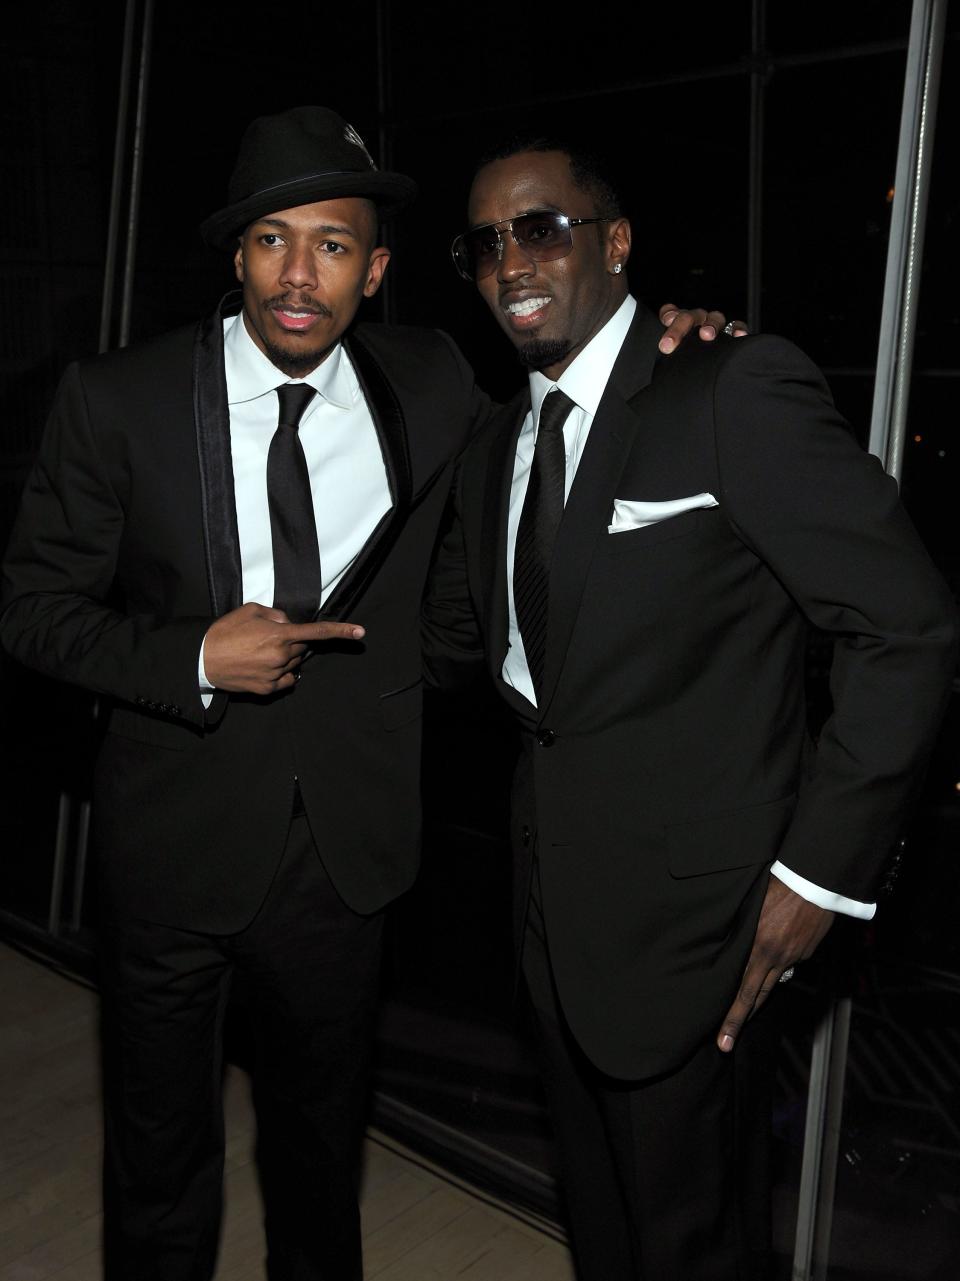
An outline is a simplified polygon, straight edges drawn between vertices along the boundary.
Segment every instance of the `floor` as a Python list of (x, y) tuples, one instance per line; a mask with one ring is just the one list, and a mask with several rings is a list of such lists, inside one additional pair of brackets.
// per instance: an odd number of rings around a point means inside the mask
[[(97, 1281), (100, 1276), (99, 1156), (100, 1142), (95, 994), (86, 987), (0, 945), (0, 1281)], [(392, 1281), (574, 1281), (568, 1252), (551, 1227), (520, 1216), (445, 1174), (373, 1130), (366, 1139), (362, 1204), (365, 1270), (368, 1280)], [(224, 1093), (227, 1130), (226, 1216), (217, 1281), (252, 1281), (263, 1276), (259, 1197), (252, 1157), (253, 1123), (245, 1076), (231, 1068)]]

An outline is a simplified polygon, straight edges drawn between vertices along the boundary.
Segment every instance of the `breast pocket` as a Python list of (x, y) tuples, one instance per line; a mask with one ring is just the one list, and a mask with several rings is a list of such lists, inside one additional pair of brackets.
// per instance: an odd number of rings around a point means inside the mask
[(601, 542), (601, 551), (605, 554), (615, 556), (691, 535), (697, 532), (704, 520), (714, 518), (715, 508), (708, 511), (694, 510), (661, 520), (656, 523), (615, 533), (606, 532)]

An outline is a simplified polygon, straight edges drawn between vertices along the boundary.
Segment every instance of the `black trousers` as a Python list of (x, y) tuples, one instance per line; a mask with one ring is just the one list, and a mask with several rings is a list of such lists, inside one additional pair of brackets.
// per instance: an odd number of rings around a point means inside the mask
[(579, 1281), (768, 1281), (770, 1244), (769, 1177), (771, 1103), (776, 1048), (775, 1021), (765, 1009), (748, 1025), (732, 1055), (722, 1055), (711, 1040), (677, 1071), (646, 1081), (620, 1081), (600, 1073), (578, 1047), (565, 1022), (554, 985), (535, 869), (521, 964), (532, 1007), (547, 1096), (557, 1142), (561, 1179)]
[(111, 907), (101, 929), (102, 1014), (105, 1122), (104, 1221), (106, 1281), (208, 1281), (214, 1274), (221, 1216), (224, 1143), (221, 1091), (223, 1019), (232, 978), (242, 979), (252, 1026), (254, 1049), (252, 1072), (258, 1131), (257, 1156), (264, 1202), (270, 1281), (359, 1281), (362, 1275), (357, 1189), (370, 1052), (379, 981), (382, 916), (359, 917), (342, 903), (325, 873), (305, 817), (293, 818), (283, 859), (267, 897), (253, 921), (238, 935), (209, 936), (126, 918)]

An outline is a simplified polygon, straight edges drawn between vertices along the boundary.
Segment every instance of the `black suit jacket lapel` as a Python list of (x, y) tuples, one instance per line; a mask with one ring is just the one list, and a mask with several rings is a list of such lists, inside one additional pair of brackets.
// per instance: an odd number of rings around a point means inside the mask
[(353, 564), (324, 604), (319, 616), (326, 619), (348, 619), (356, 602), (380, 568), (403, 527), (411, 506), (412, 475), (405, 421), (401, 405), (381, 364), (357, 334), (353, 332), (343, 343), (355, 369), (380, 440), (393, 505), (375, 529)]
[(620, 477), (637, 436), (639, 399), (651, 380), (659, 354), (657, 346), (662, 329), (655, 317), (640, 305), (621, 350), (595, 416), (565, 509), (557, 537), (550, 578), (550, 596), (543, 695), (539, 715), (545, 715), (560, 676), (598, 536), (608, 523)]
[(501, 428), (495, 432), (488, 456), (483, 485), (480, 549), (481, 579), (486, 612), (486, 652), (488, 664), (495, 679), (499, 677), (507, 649), (509, 625), (508, 596), (506, 576), (508, 515), (518, 438), (525, 418), (530, 408), (529, 390), (525, 390), (500, 412)]
[(230, 438), (229, 413), (224, 365), (223, 318), (239, 309), (240, 293), (234, 292), (224, 296), (216, 312), (199, 322), (194, 344), (194, 410), (200, 478), (201, 506), (206, 564), (212, 612), (218, 617), (242, 604), (242, 578)]

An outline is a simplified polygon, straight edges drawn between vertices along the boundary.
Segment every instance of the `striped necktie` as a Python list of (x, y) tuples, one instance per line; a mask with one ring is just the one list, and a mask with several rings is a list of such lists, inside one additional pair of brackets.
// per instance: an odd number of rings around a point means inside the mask
[(544, 672), (550, 567), (555, 539), (563, 513), (565, 480), (565, 459), (563, 425), (574, 403), (564, 392), (556, 388), (547, 394), (541, 406), (537, 437), (528, 485), (518, 526), (513, 579), (515, 612), (535, 693), (540, 703)]

